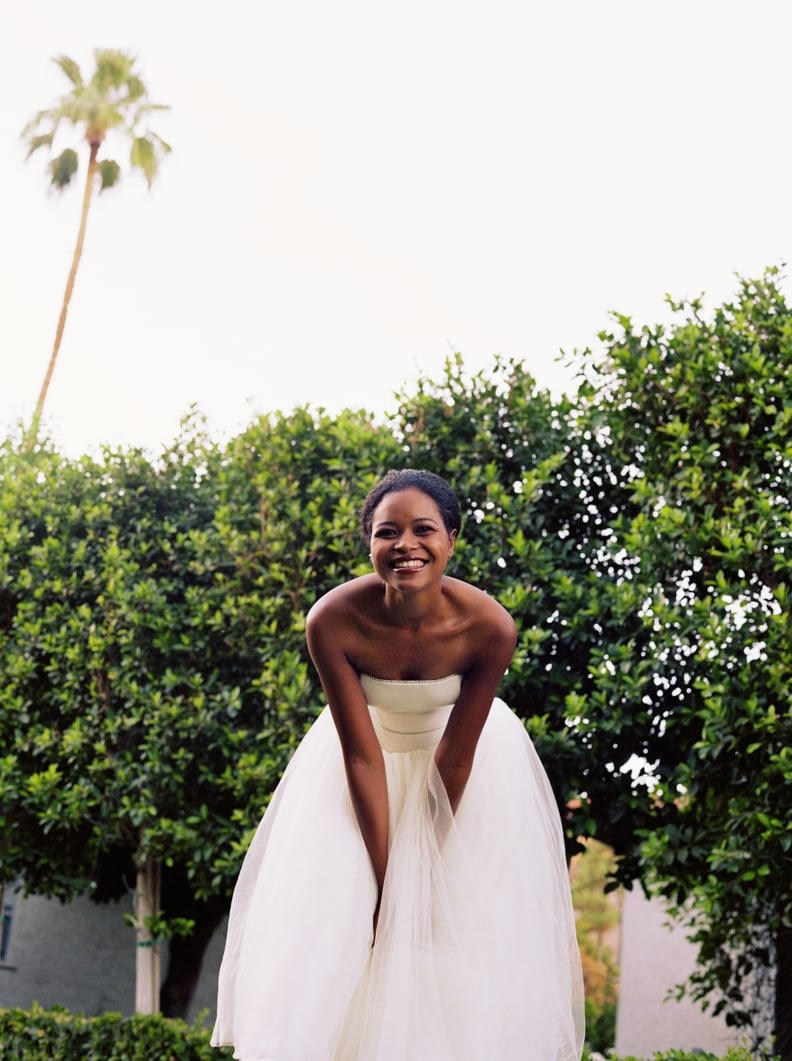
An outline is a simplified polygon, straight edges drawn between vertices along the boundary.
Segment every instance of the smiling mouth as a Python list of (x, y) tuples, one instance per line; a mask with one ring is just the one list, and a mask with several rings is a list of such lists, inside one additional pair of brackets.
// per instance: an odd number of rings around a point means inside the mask
[(404, 560), (398, 560), (392, 565), (394, 569), (398, 570), (409, 569), (416, 570), (425, 566), (426, 561), (419, 559), (408, 559)]

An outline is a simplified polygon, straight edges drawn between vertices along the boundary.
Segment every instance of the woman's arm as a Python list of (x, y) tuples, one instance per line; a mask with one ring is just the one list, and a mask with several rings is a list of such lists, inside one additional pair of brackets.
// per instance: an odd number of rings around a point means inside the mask
[(462, 688), (435, 753), (435, 761), (449, 800), (452, 811), (456, 811), (465, 789), (473, 764), (477, 744), (501, 680), (514, 653), (516, 642), (516, 628), (511, 616), (494, 601), (490, 601), (484, 623), (476, 632), (476, 639), (481, 648), (476, 652), (473, 664), (463, 677)]
[(389, 819), (387, 788), (383, 756), (357, 672), (348, 661), (344, 646), (344, 622), (336, 607), (324, 597), (310, 610), (306, 625), (307, 644), (336, 726), (342, 750), (351, 800), (377, 882), (379, 899), (382, 892), (387, 864)]

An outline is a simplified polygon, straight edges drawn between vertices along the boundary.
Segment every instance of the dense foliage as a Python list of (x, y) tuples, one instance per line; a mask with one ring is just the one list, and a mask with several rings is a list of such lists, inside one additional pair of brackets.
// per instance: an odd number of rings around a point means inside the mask
[(491, 373), (466, 377), (458, 360), (450, 362), (442, 382), (423, 381), (414, 395), (401, 397), (394, 429), (404, 433), (410, 462), (448, 476), (458, 490), (467, 517), (456, 555), (457, 570), (501, 601), (515, 617), (519, 631), (519, 646), (504, 682), (504, 697), (523, 720), (541, 752), (565, 818), (568, 854), (582, 850), (581, 839), (593, 835), (623, 854), (633, 849), (637, 829), (649, 821), (646, 795), (620, 767), (638, 754), (650, 756), (652, 736), (644, 712), (602, 712), (597, 727), (589, 725), (582, 707), (599, 694), (603, 662), (611, 645), (627, 636), (642, 637), (639, 616), (614, 605), (611, 589), (626, 565), (607, 552), (616, 513), (630, 509), (630, 491), (611, 473), (596, 437), (586, 429), (574, 429), (574, 406), (565, 398), (555, 403), (517, 363), (496, 361)]
[(36, 1006), (29, 1011), (16, 1009), (0, 1010), (0, 1061), (95, 1061), (219, 1061), (232, 1055), (230, 1049), (217, 1050), (210, 1047), (208, 1032), (203, 1028), (156, 1016), (137, 1015), (125, 1018), (114, 1012), (90, 1018), (61, 1009), (45, 1009)]
[[(10, 439), (0, 452), (0, 873), (46, 895), (115, 894), (135, 851), (152, 855), (165, 866), (165, 920), (214, 918), (227, 900), (245, 845), (288, 756), (323, 702), (302, 638), (305, 612), (322, 591), (368, 568), (355, 526), (357, 505), (370, 484), (390, 465), (424, 466), (448, 477), (460, 494), (466, 518), (453, 572), (482, 585), (516, 615), (521, 639), (503, 691), (537, 742), (564, 814), (570, 856), (591, 836), (614, 847), (621, 882), (640, 880), (695, 914), (701, 962), (691, 987), (701, 999), (716, 990), (733, 1023), (749, 1021), (762, 970), (777, 970), (782, 1000), (789, 952), (792, 834), (783, 801), (792, 781), (789, 689), (792, 666), (787, 554), (792, 526), (792, 314), (770, 274), (707, 319), (698, 303), (677, 307), (673, 327), (636, 329), (623, 317), (582, 360), (584, 376), (576, 399), (553, 400), (517, 363), (496, 360), (490, 372), (468, 377), (459, 358), (450, 360), (444, 376), (402, 395), (385, 426), (356, 411), (332, 416), (306, 409), (264, 417), (223, 448), (204, 438), (194, 420), (158, 460), (132, 450), (71, 462), (41, 443), (32, 453)], [(778, 1028), (791, 1023), (779, 1007)]]
[[(90, 1061), (217, 1061), (230, 1056), (230, 1047), (220, 1049), (209, 1047), (209, 1032), (204, 1028), (154, 1016), (123, 1017), (118, 1013), (105, 1013), (100, 1016), (88, 1017), (62, 1009), (43, 1009), (35, 1005), (31, 1010), (0, 1009), (0, 1061)], [(703, 1054), (699, 1051), (671, 1050), (654, 1056), (652, 1061), (719, 1061), (713, 1054)], [(726, 1051), (721, 1061), (756, 1061), (757, 1057), (746, 1050), (734, 1048)], [(609, 1061), (638, 1061), (638, 1058), (611, 1057)], [(586, 1051), (582, 1061), (593, 1061), (596, 1056)]]
[[(45, 1009), (34, 1007), (28, 1011), (18, 1009), (0, 1010), (0, 1061), (85, 1061), (220, 1061), (231, 1054), (231, 1048), (219, 1049), (209, 1047), (209, 1031), (199, 1026), (155, 1016), (134, 1016), (127, 1019), (114, 1012), (90, 1018), (61, 1009)], [(651, 1061), (718, 1061), (715, 1055), (674, 1050), (654, 1055)], [(756, 1061), (756, 1055), (742, 1049), (727, 1050), (721, 1061)], [(640, 1061), (635, 1057), (611, 1057), (609, 1061)], [(582, 1061), (594, 1061), (595, 1055), (585, 1051)]]
[[(288, 418), (264, 418), (221, 454), (192, 423), (156, 463), (137, 451), (105, 453), (102, 460), (68, 461), (40, 446), (32, 455), (8, 442), (0, 452), (0, 666), (3, 676), (0, 718), (0, 873), (6, 882), (22, 877), (27, 890), (64, 899), (87, 890), (97, 899), (113, 898), (134, 881), (133, 858), (151, 855), (162, 864), (164, 917), (155, 928), (160, 934), (198, 922), (214, 925), (226, 906), (247, 840), (296, 742), (322, 703), (303, 643), (303, 618), (313, 594), (360, 569), (362, 548), (356, 532), (350, 483), (369, 484), (398, 451), (390, 432), (373, 429), (361, 413), (329, 418), (298, 411)], [(186, 945), (176, 939), (170, 949), (172, 963)]]
[[(654, 1054), (649, 1061), (718, 1061), (717, 1055), (697, 1050), (672, 1049)], [(772, 1057), (766, 1053), (759, 1054), (744, 1047), (731, 1047), (722, 1056), (721, 1061), (773, 1061)], [(640, 1059), (632, 1056), (611, 1056), (608, 1061), (640, 1061)], [(592, 1054), (591, 1061), (595, 1061)], [(588, 1061), (584, 1056), (583, 1061)]]
[[(777, 1027), (789, 1029), (792, 988), (790, 970), (792, 919), (792, 824), (788, 812), (792, 773), (792, 716), (788, 694), (792, 680), (792, 622), (789, 604), (789, 547), (792, 540), (792, 313), (770, 272), (761, 282), (741, 282), (739, 298), (705, 319), (700, 302), (674, 306), (679, 319), (671, 329), (636, 329), (622, 317), (618, 334), (604, 334), (605, 362), (590, 358), (591, 382), (580, 392), (580, 423), (601, 438), (613, 473), (628, 481), (633, 505), (614, 519), (609, 555), (633, 565), (630, 578), (608, 587), (617, 608), (640, 619), (642, 641), (626, 633), (605, 646), (611, 664), (585, 709), (595, 731), (615, 712), (643, 712), (658, 737), (646, 758), (656, 819), (639, 830), (639, 873), (643, 880), (693, 917), (701, 964), (692, 980), (693, 997), (703, 999), (715, 991), (716, 1007), (735, 1025), (749, 1024), (761, 1008), (769, 973), (776, 970)], [(790, 1031), (779, 1045), (785, 1058), (792, 1050)]]
[(606, 892), (605, 887), (613, 869), (613, 853), (610, 848), (595, 841), (588, 841), (584, 854), (577, 856), (570, 866), (573, 904), (575, 909), (577, 937), (579, 942), (585, 993), (585, 1018), (586, 1040), (592, 1050), (602, 1053), (613, 1048), (615, 1042), (617, 1007), (619, 989), (618, 948), (618, 933), (621, 914), (621, 896), (613, 892)]

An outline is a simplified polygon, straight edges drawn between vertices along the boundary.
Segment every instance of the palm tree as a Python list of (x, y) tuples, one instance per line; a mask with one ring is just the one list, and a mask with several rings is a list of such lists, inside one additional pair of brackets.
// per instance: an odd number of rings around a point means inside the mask
[[(57, 359), (76, 276), (83, 250), (88, 214), (98, 177), (100, 192), (116, 185), (121, 177), (121, 165), (109, 158), (98, 158), (108, 133), (119, 133), (131, 141), (130, 167), (141, 171), (150, 187), (159, 170), (161, 158), (171, 150), (170, 146), (148, 128), (147, 121), (152, 112), (169, 109), (165, 106), (149, 102), (147, 89), (135, 69), (136, 57), (122, 51), (97, 49), (94, 54), (96, 67), (89, 81), (84, 81), (79, 65), (67, 56), (60, 56), (54, 60), (71, 83), (70, 91), (56, 100), (53, 106), (36, 114), (21, 133), (28, 148), (27, 159), (41, 147), (52, 150), (56, 136), (62, 123), (68, 123), (81, 132), (89, 152), (78, 235), (68, 276), (50, 359), (34, 412), (29, 437), (30, 447), (35, 443), (46, 397)], [(70, 185), (78, 170), (78, 154), (72, 147), (66, 147), (49, 164), (50, 186), (59, 192)]]

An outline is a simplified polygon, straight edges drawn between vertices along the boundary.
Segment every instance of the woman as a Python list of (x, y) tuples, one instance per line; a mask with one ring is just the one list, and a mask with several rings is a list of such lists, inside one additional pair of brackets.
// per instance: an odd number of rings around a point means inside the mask
[(241, 1061), (578, 1061), (582, 1044), (582, 988), (559, 816), (546, 776), (521, 723), (495, 694), (516, 646), (515, 624), (506, 611), (486, 593), (445, 573), (461, 525), (457, 498), (443, 479), (427, 471), (391, 470), (370, 492), (361, 509), (360, 529), (369, 549), (374, 572), (338, 586), (315, 603), (307, 618), (307, 642), (329, 704), (296, 750), (253, 841), (236, 886), (220, 980), (214, 1045), (233, 1044)]

